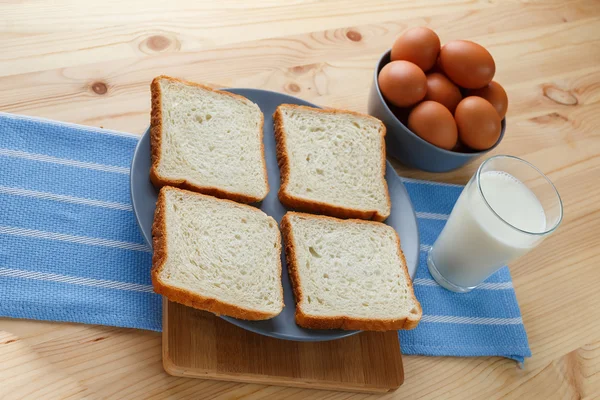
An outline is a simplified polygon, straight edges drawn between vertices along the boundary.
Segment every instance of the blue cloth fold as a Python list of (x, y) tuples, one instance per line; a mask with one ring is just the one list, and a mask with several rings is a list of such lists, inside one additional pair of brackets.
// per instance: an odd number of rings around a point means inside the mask
[[(150, 280), (151, 252), (138, 230), (129, 197), (129, 166), (139, 137), (131, 134), (0, 113), (0, 316), (97, 324), (153, 330), (161, 330), (161, 298), (153, 293)], [(483, 286), (467, 294), (452, 293), (438, 286), (429, 274), (425, 260), (426, 251), (435, 240), (461, 191), (461, 186), (405, 179), (405, 183), (416, 210), (422, 242), (420, 264), (415, 281), (415, 292), (423, 307), (423, 319), (415, 330), (399, 333), (403, 353), (439, 356), (505, 356), (521, 362), (531, 354), (508, 269), (503, 268), (487, 280)]]

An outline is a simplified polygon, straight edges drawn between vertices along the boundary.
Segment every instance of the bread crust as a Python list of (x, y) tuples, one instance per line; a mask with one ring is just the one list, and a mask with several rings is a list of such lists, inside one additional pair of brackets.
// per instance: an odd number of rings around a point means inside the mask
[(301, 306), (304, 301), (304, 296), (298, 268), (298, 261), (292, 227), (291, 226), (290, 217), (294, 215), (304, 217), (329, 220), (340, 223), (380, 224), (376, 222), (359, 220), (342, 220), (330, 217), (293, 212), (288, 212), (283, 216), (280, 226), (284, 242), (284, 246), (290, 279), (292, 286), (296, 304), (295, 320), (298, 325), (305, 328), (314, 329), (334, 329), (380, 331), (395, 330), (405, 330), (414, 329), (418, 324), (422, 315), (422, 308), (415, 296), (411, 278), (406, 267), (406, 259), (401, 249), (399, 236), (396, 232), (397, 252), (403, 263), (402, 270), (406, 278), (412, 299), (417, 308), (417, 312), (410, 315), (406, 318), (400, 319), (382, 319), (360, 318), (343, 315), (327, 317), (323, 316), (316, 316), (305, 313)]
[(260, 141), (264, 179), (266, 186), (266, 190), (262, 196), (253, 196), (242, 193), (235, 193), (218, 187), (206, 186), (200, 186), (190, 182), (185, 179), (173, 179), (162, 176), (158, 173), (158, 166), (161, 160), (162, 148), (162, 98), (160, 85), (159, 81), (163, 79), (188, 85), (193, 86), (224, 95), (240, 100), (254, 104), (248, 99), (239, 95), (224, 91), (216, 90), (204, 85), (167, 76), (162, 75), (153, 79), (151, 86), (151, 125), (150, 130), (151, 160), (150, 179), (154, 186), (158, 188), (165, 186), (172, 186), (213, 196), (224, 199), (228, 199), (244, 203), (254, 203), (262, 201), (267, 195), (269, 191), (269, 187), (264, 145), (264, 114), (260, 112), (261, 117), (260, 132)]
[(281, 183), (278, 195), (281, 203), (289, 208), (317, 214), (324, 214), (335, 217), (342, 218), (351, 218), (380, 221), (384, 221), (389, 216), (389, 212), (384, 215), (375, 210), (363, 210), (350, 208), (313, 200), (300, 198), (291, 194), (287, 190), (290, 178), (290, 159), (287, 148), (285, 128), (284, 128), (282, 108), (294, 108), (307, 110), (327, 114), (348, 114), (356, 116), (375, 120), (381, 125), (382, 147), (381, 155), (382, 163), (381, 179), (384, 185), (388, 210), (391, 210), (391, 202), (388, 189), (387, 182), (385, 178), (386, 168), (386, 150), (385, 143), (386, 127), (382, 122), (371, 116), (351, 111), (332, 109), (319, 109), (305, 106), (286, 104), (281, 104), (277, 108), (273, 116), (274, 126), (274, 133), (276, 141), (276, 152), (278, 164), (280, 169)]
[[(168, 254), (167, 241), (167, 225), (165, 207), (166, 191), (172, 190), (194, 195), (209, 197), (202, 194), (187, 191), (173, 187), (167, 186), (160, 189), (152, 228), (153, 242), (153, 251), (151, 275), (152, 284), (155, 292), (166, 297), (171, 301), (195, 308), (208, 311), (218, 315), (225, 315), (244, 320), (263, 320), (272, 318), (278, 315), (284, 308), (283, 293), (283, 288), (280, 284), (281, 296), (281, 310), (276, 313), (271, 313), (245, 308), (183, 289), (171, 286), (163, 282), (160, 278), (160, 272), (167, 261)], [(242, 207), (247, 207), (255, 212), (261, 212), (254, 207), (224, 199), (220, 201), (227, 201)], [(280, 256), (276, 259), (279, 267), (279, 282), (281, 282), (281, 273), (282, 269)], [(277, 244), (279, 253), (281, 253), (281, 236), (278, 230)]]

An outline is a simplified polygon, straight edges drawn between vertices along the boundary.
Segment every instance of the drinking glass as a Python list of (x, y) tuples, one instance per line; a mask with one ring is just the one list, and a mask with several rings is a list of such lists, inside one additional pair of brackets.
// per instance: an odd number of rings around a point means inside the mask
[(545, 238), (557, 229), (563, 217), (562, 201), (554, 185), (543, 173), (530, 163), (514, 156), (499, 155), (490, 158), (483, 162), (463, 190), (450, 215), (444, 228), (428, 253), (427, 261), (429, 270), (434, 279), (442, 286), (452, 291), (464, 293), (472, 290), (499, 269), (533, 249)]

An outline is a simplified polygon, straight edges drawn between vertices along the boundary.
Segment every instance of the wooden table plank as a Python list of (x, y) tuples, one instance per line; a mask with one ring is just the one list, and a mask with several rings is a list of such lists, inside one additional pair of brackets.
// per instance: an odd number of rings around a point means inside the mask
[[(553, 180), (563, 197), (566, 218), (557, 233), (512, 266), (511, 271), (533, 354), (522, 371), (509, 359), (404, 356), (405, 384), (394, 394), (379, 396), (174, 378), (162, 371), (159, 333), (86, 325), (0, 319), (0, 398), (11, 390), (14, 397), (29, 397), (174, 398), (214, 398), (279, 399), (472, 398), (592, 398), (600, 395), (600, 230), (600, 4), (597, 0), (545, 1), (435, 1), (383, 0), (320, 1), (230, 0), (219, 2), (185, 0), (168, 2), (149, 0), (89, 2), (28, 0), (0, 2), (0, 110), (138, 133), (145, 131), (149, 118), (149, 81), (156, 75), (166, 73), (219, 86), (256, 87), (288, 93), (324, 105), (364, 111), (375, 62), (399, 33), (412, 26), (427, 25), (438, 31), (443, 41), (469, 38), (487, 46), (497, 60), (497, 79), (506, 87), (510, 101), (506, 139), (492, 154), (514, 154), (533, 162)], [(449, 174), (433, 174), (412, 170), (394, 162), (401, 175), (463, 184), (477, 167), (477, 161)]]
[(317, 25), (321, 30), (365, 24), (371, 21), (388, 20), (390, 14), (423, 18), (431, 15), (493, 7), (486, 1), (471, 1), (463, 0), (450, 2), (438, 1), (419, 4), (389, 0), (366, 3), (360, 0), (348, 0), (341, 5), (336, 0), (279, 2), (272, 0), (247, 1), (239, 0), (194, 2), (126, 1), (116, 0), (80, 3), (69, 0), (61, 0), (50, 3), (30, 1), (0, 3), (0, 14), (10, 22), (3, 31), (7, 33), (0, 38), (0, 48), (5, 50), (0, 56), (5, 68), (13, 74), (86, 64), (88, 60), (113, 60), (174, 50), (195, 51), (221, 45), (309, 32)]
[[(132, 58), (116, 61), (102, 61), (70, 68), (53, 69), (37, 73), (0, 77), (0, 108), (5, 111), (56, 118), (61, 120), (141, 133), (148, 124), (149, 94), (148, 84), (155, 75), (165, 73), (222, 86), (254, 87), (285, 92), (322, 104), (364, 111), (366, 104), (366, 92), (371, 83), (371, 71), (379, 55), (388, 48), (394, 37), (405, 27), (397, 22), (384, 24), (353, 27), (237, 44), (231, 46), (214, 48), (200, 52), (165, 54), (142, 58)], [(512, 100), (511, 86), (519, 82), (530, 82), (541, 79), (544, 84), (549, 84), (548, 79), (598, 64), (598, 51), (593, 51), (600, 39), (590, 15), (599, 16), (600, 8), (584, 9), (578, 14), (565, 10), (564, 14), (569, 16), (568, 22), (556, 23), (555, 6), (531, 12), (540, 14), (533, 25), (531, 15), (513, 11), (513, 23), (507, 28), (494, 24), (496, 13), (475, 13), (477, 19), (489, 22), (496, 33), (490, 35), (482, 29), (478, 32), (471, 32), (472, 19), (467, 19), (462, 31), (453, 32), (447, 37), (467, 37), (489, 46), (498, 63), (498, 80), (506, 85)], [(539, 37), (552, 41), (552, 45), (538, 52)], [(557, 57), (569, 58), (570, 63), (544, 63)], [(359, 33), (362, 39), (356, 42), (348, 38), (349, 31)], [(585, 40), (592, 40), (585, 49), (573, 44), (589, 42)], [(78, 113), (72, 113), (72, 102), (79, 104)], [(510, 107), (508, 117), (513, 118), (515, 110), (524, 110)], [(360, 102), (346, 100), (349, 94)], [(516, 57), (522, 57), (518, 63), (514, 61)], [(543, 74), (537, 71), (544, 66)], [(348, 88), (348, 82), (356, 83)]]

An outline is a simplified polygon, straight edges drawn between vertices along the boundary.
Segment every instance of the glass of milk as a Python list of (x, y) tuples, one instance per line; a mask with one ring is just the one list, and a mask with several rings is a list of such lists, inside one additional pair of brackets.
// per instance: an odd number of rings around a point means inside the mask
[(562, 219), (563, 213), (562, 201), (554, 185), (544, 174), (531, 164), (516, 157), (500, 155), (484, 161), (470, 180), (459, 197), (443, 230), (429, 252), (427, 260), (430, 273), (439, 284), (447, 289), (457, 292), (469, 292), (503, 266), (530, 251), (557, 228)]

